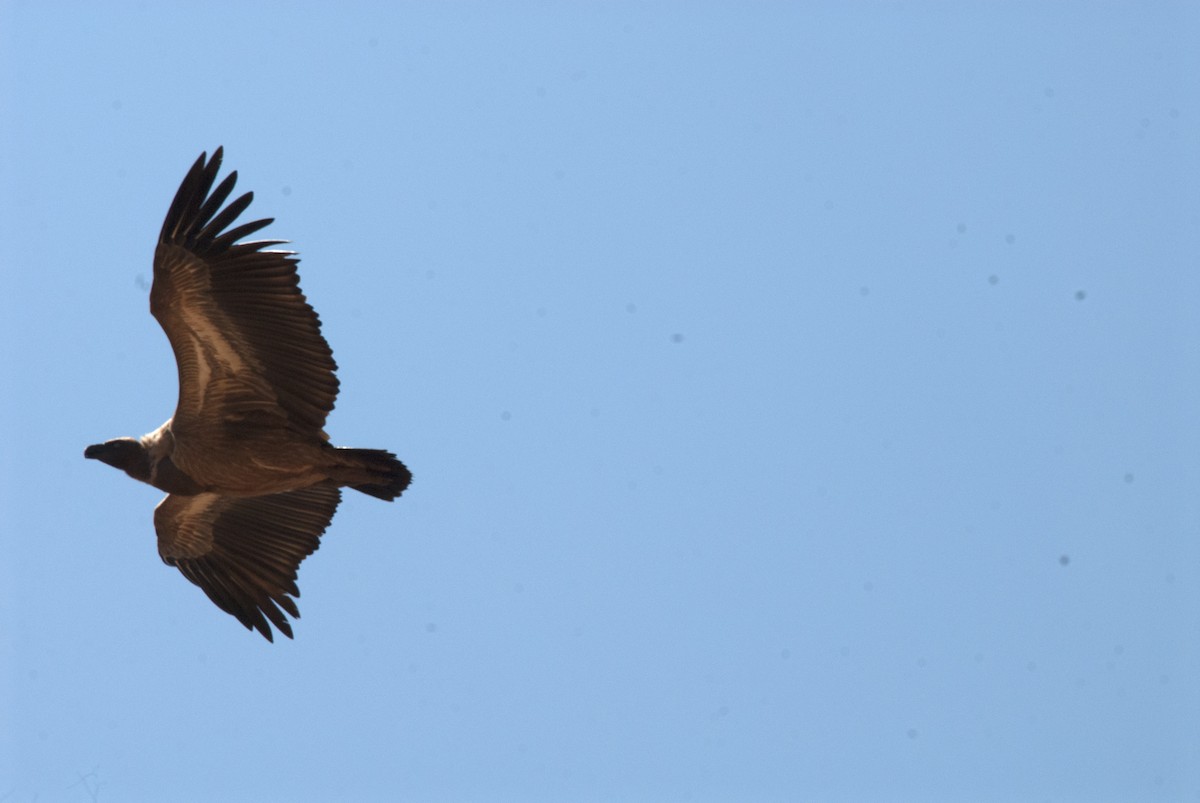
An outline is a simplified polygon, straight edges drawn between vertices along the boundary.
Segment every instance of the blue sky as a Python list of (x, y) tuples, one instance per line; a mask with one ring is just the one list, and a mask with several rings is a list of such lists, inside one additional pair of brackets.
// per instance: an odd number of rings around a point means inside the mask
[[(1049, 800), (1178, 800), (1200, 796), (1200, 505), (1200, 374), (1196, 255), (1200, 242), (1200, 11), (1191, 3), (525, 4), (7, 4), (0, 5), (0, 326), (7, 444), (0, 459), (1, 800)], [(175, 408), (175, 367), (146, 301), (154, 242), (170, 199), (192, 160), (221, 144), (268, 230), (300, 250), (302, 284), (335, 351), (343, 391), (328, 427), (338, 444), (394, 449), (416, 476), (398, 503), (347, 496), (318, 552), (302, 566), (296, 639), (269, 644), (220, 611), (156, 554), (151, 515), (160, 493), (81, 457), (86, 444), (155, 429)]]

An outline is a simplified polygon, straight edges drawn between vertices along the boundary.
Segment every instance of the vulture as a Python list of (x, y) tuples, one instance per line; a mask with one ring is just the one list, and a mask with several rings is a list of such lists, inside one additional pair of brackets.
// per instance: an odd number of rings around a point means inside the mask
[(254, 199), (249, 191), (226, 205), (237, 181), (236, 171), (214, 186), (224, 152), (217, 147), (210, 160), (203, 152), (184, 178), (167, 212), (154, 255), (150, 309), (168, 338), (178, 366), (179, 397), (173, 417), (141, 438), (119, 438), (88, 446), (84, 453), (168, 494), (153, 511), (159, 556), (201, 589), (221, 609), (273, 642), (272, 626), (291, 639), (293, 632), (286, 615), (299, 618), (297, 574), (300, 563), (317, 549), (346, 487), (391, 502), (410, 485), (411, 472), (387, 450), (334, 447), (323, 429), (340, 388), (331, 349), (321, 333), (319, 318), (299, 288), (296, 252), (271, 249), (288, 241), (243, 239), (273, 222), (270, 218), (233, 225)]

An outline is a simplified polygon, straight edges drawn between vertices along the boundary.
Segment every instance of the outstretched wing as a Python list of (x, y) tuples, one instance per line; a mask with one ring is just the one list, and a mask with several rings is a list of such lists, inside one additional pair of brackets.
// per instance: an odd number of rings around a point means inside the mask
[(238, 242), (273, 221), (265, 218), (229, 228), (253, 200), (249, 192), (221, 208), (234, 189), (238, 173), (232, 172), (213, 190), (224, 152), (219, 147), (208, 161), (203, 153), (185, 177), (168, 211), (155, 252), (151, 310), (170, 340), (178, 366), (180, 393), (174, 421), (175, 432), (250, 420), (265, 421), (319, 434), (336, 399), (338, 384), (331, 349), (321, 334), (319, 318), (299, 289), (295, 252), (263, 249), (286, 242), (279, 240)]
[(159, 553), (165, 563), (176, 566), (188, 580), (201, 588), (218, 607), (237, 618), (248, 629), (256, 629), (270, 641), (274, 641), (270, 624), (291, 639), (293, 632), (284, 612), (297, 619), (300, 615), (292, 597), (300, 596), (296, 581), (299, 564), (319, 547), (319, 539), (331, 521), (341, 498), (339, 488), (329, 485), (317, 485), (305, 489), (256, 497), (233, 497), (207, 493), (194, 496), (167, 495), (157, 507), (154, 516)]

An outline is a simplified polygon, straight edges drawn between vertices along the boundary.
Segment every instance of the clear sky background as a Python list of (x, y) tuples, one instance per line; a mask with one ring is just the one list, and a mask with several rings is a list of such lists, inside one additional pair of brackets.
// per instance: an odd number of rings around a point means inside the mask
[[(391, 800), (432, 801), (1195, 800), (1200, 794), (1200, 318), (1200, 7), (1193, 3), (416, 4), (24, 3), (0, 3), (0, 320), (5, 442), (0, 458), (0, 801)], [(174, 359), (147, 305), (153, 246), (169, 201), (193, 159), (221, 144), (269, 230), (300, 250), (302, 282), (339, 361), (342, 394), (328, 428), (337, 444), (394, 449), (415, 472), (414, 486), (395, 504), (348, 495), (317, 553), (302, 566), (296, 640), (270, 644), (220, 611), (157, 555), (151, 516), (161, 494), (81, 455), (86, 444), (157, 428), (176, 403)]]

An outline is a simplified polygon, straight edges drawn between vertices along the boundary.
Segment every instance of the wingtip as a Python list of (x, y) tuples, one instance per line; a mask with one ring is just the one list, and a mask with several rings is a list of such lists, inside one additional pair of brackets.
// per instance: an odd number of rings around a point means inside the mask
[(208, 151), (202, 151), (193, 169), (204, 169), (210, 167), (218, 169), (223, 161), (223, 146), (217, 146), (212, 152), (210, 159)]
[(256, 622), (252, 623), (244, 623), (248, 630), (256, 631), (261, 635), (269, 642), (274, 643), (274, 633), (270, 625), (263, 622)]

